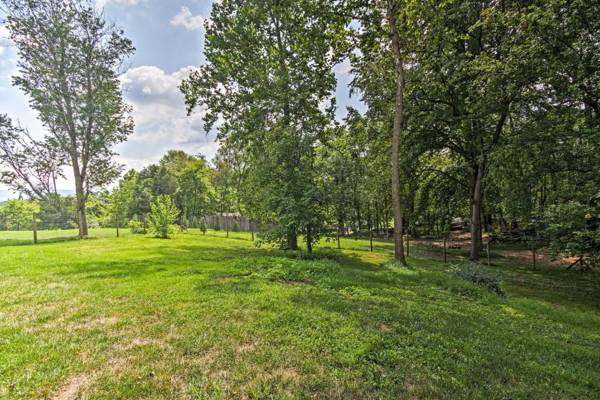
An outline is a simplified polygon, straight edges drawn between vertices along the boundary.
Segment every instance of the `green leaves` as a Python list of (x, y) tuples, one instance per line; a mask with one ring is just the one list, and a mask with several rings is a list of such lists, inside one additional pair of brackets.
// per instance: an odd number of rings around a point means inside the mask
[(594, 200), (589, 204), (582, 204), (576, 201), (567, 202), (562, 204), (549, 207), (543, 215), (540, 221), (542, 236), (549, 242), (551, 250), (557, 255), (563, 255), (580, 259), (583, 266), (593, 268), (600, 265), (600, 202)]
[(150, 204), (151, 212), (148, 218), (151, 231), (156, 237), (166, 239), (172, 234), (174, 233), (174, 224), (179, 214), (179, 211), (169, 196), (162, 195), (157, 198)]
[(0, 206), (0, 229), (9, 230), (26, 230), (31, 229), (33, 219), (40, 211), (40, 206), (39, 202), (30, 200), (18, 200), (9, 200)]
[[(206, 38), (205, 53), (207, 63), (189, 76), (181, 85), (190, 112), (199, 107), (206, 107), (205, 128), (210, 130), (218, 120), (218, 136), (232, 151), (244, 155), (246, 168), (251, 172), (256, 196), (246, 196), (249, 212), (282, 227), (282, 232), (311, 233), (316, 237), (323, 222), (323, 207), (324, 191), (319, 182), (314, 150), (324, 138), (333, 117), (334, 92), (336, 82), (333, 67), (341, 58), (344, 39), (344, 20), (334, 12), (335, 4), (323, 0), (279, 1), (271, 0), (265, 1), (252, 0), (243, 2), (233, 1), (214, 6)], [(237, 208), (242, 209), (238, 192)]]

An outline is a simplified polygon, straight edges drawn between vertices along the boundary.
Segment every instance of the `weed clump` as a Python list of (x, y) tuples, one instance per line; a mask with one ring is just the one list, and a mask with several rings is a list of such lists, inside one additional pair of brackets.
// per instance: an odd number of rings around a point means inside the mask
[(504, 297), (506, 294), (504, 290), (501, 286), (501, 280), (499, 276), (487, 268), (476, 264), (471, 263), (464, 265), (458, 266), (455, 272), (457, 276), (465, 280), (469, 281), (486, 288), (495, 293), (499, 296)]
[(248, 259), (238, 263), (241, 269), (246, 269), (254, 275), (260, 277), (273, 281), (292, 283), (321, 284), (326, 284), (330, 279), (334, 279), (339, 270), (339, 264), (333, 260), (325, 259), (297, 259), (285, 257), (261, 257), (259, 258)]

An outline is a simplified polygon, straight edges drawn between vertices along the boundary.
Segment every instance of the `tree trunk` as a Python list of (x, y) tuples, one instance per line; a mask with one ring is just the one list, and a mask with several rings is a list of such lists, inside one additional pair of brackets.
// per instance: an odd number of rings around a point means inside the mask
[(72, 157), (72, 161), (74, 174), (76, 194), (76, 209), (78, 221), (79, 235), (79, 239), (84, 239), (88, 237), (88, 230), (86, 210), (86, 205), (84, 189), (83, 178), (80, 171), (79, 166), (78, 160), (74, 157)]
[(396, 24), (396, 14), (391, 0), (388, 0), (387, 7), (387, 16), (390, 27), (390, 31), (394, 56), (396, 87), (395, 104), (392, 145), (392, 195), (394, 219), (394, 225), (395, 259), (405, 265), (406, 263), (403, 246), (403, 226), (402, 211), (400, 201), (400, 187), (399, 154), (403, 121), (404, 95), (404, 69), (400, 39)]
[(313, 248), (312, 245), (312, 234), (310, 224), (307, 228), (306, 236), (307, 248), (308, 253), (312, 253)]
[(355, 204), (356, 224), (356, 232), (360, 232), (361, 228), (361, 221), (362, 219), (360, 205), (359, 201), (355, 200)]
[(33, 213), (32, 216), (32, 223), (33, 239), (33, 243), (36, 244), (37, 244), (38, 240), (37, 231), (37, 221), (35, 213)]
[(341, 237), (343, 230), (344, 224), (344, 220), (342, 214), (339, 214), (338, 221), (337, 238), (336, 236), (337, 242), (337, 248), (340, 249), (341, 249), (340, 237)]
[(89, 237), (87, 220), (86, 207), (85, 200), (82, 199), (77, 201), (78, 203), (79, 230), (79, 237), (83, 239), (85, 239)]
[(289, 229), (287, 235), (287, 243), (290, 250), (298, 250), (297, 234), (296, 230), (294, 227), (290, 228)]
[(116, 229), (116, 236), (117, 238), (121, 236), (120, 235), (119, 227), (117, 224)]
[(485, 164), (483, 160), (480, 160), (474, 170), (473, 191), (471, 203), (471, 237), (470, 256), (470, 260), (475, 261), (479, 260), (482, 247), (482, 237), (481, 214), (482, 190), (482, 183), (484, 172)]

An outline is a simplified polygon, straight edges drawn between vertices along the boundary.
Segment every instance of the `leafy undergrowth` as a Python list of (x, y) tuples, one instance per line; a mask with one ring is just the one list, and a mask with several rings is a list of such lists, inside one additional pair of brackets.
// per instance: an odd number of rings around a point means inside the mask
[(500, 277), (489, 269), (477, 264), (470, 263), (468, 264), (456, 266), (456, 274), (463, 279), (470, 281), (478, 285), (486, 288), (500, 296), (505, 296), (506, 294), (501, 285), (501, 281)]
[[(539, 280), (551, 280), (542, 272), (530, 273), (525, 269), (501, 267), (495, 270), (506, 283), (507, 297), (501, 297), (484, 287), (458, 277), (453, 269), (426, 258), (409, 258), (410, 269), (387, 263), (391, 254), (383, 245), (375, 251), (321, 249), (312, 257), (266, 249), (256, 249), (243, 233), (229, 240), (216, 235), (180, 234), (168, 241), (129, 235), (116, 240), (101, 232), (99, 240), (52, 243), (35, 246), (3, 246), (0, 253), (0, 399), (52, 398), (127, 399), (275, 399), (316, 398), (331, 399), (464, 398), (498, 399), (515, 398), (595, 398), (600, 391), (600, 312), (596, 298), (569, 294), (583, 291), (579, 281), (560, 280), (558, 290), (549, 285), (539, 286)], [(597, 275), (588, 275), (584, 292), (599, 291)], [(366, 243), (346, 241), (343, 247), (362, 246)]]

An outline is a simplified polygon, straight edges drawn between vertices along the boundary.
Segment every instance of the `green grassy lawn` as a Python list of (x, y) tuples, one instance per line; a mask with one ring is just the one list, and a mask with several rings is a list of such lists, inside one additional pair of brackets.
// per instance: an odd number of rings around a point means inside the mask
[(391, 243), (378, 242), (374, 253), (368, 252), (368, 241), (343, 240), (344, 251), (334, 250), (335, 243), (323, 243), (314, 259), (265, 248), (256, 249), (246, 234), (236, 233), (226, 240), (222, 231), (204, 236), (194, 230), (165, 240), (127, 234), (117, 239), (111, 229), (92, 232), (95, 239), (28, 244), (29, 236), (15, 237), (13, 233), (0, 234), (0, 246), (0, 398), (13, 399), (288, 399), (406, 399), (459, 398), (492, 399), (594, 399), (600, 392), (600, 285), (598, 274), (557, 271), (534, 271), (503, 260), (494, 268), (503, 276), (508, 297), (502, 298), (455, 276), (441, 262), (422, 256), (426, 250), (416, 248), (408, 269), (385, 264), (391, 255)]

